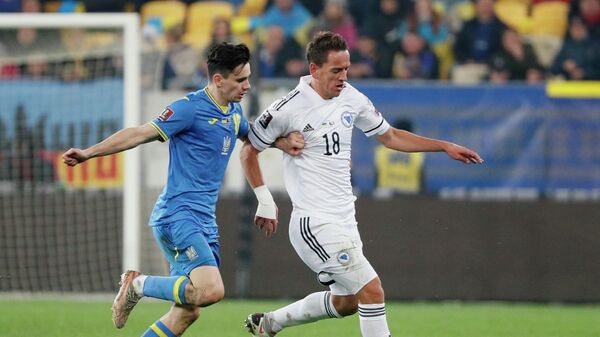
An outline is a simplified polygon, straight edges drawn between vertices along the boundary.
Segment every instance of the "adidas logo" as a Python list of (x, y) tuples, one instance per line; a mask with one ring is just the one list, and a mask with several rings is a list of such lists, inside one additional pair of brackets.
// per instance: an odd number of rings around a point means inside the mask
[(303, 132), (314, 131), (313, 127), (309, 124), (307, 124), (302, 131)]

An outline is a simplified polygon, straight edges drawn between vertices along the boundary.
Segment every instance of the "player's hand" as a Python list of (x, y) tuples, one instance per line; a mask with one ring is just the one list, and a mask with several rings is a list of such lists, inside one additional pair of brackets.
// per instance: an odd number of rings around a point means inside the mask
[(76, 165), (85, 161), (89, 159), (89, 157), (85, 154), (84, 150), (79, 149), (75, 148), (71, 148), (62, 155), (62, 158), (64, 163), (69, 166), (76, 166)]
[(275, 207), (276, 215), (275, 214), (275, 219), (268, 218), (261, 216), (258, 215), (258, 210), (256, 215), (254, 221), (255, 224), (259, 229), (264, 231), (266, 236), (269, 237), (276, 233), (278, 222), (278, 211), (277, 207)]
[(275, 143), (275, 146), (281, 150), (292, 156), (298, 156), (302, 154), (304, 146), (304, 138), (301, 132), (295, 131), (290, 133), (285, 137), (278, 138)]
[(447, 154), (452, 158), (456, 160), (461, 161), (467, 164), (472, 163), (478, 164), (482, 164), (484, 161), (477, 153), (465, 147), (455, 144), (450, 143), (448, 147), (445, 149)]

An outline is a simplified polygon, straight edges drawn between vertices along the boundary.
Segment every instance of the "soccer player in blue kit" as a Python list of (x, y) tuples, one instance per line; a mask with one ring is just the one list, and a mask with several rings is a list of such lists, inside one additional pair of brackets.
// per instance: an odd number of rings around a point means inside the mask
[[(141, 337), (160, 336), (180, 336), (199, 317), (199, 307), (205, 307), (220, 301), (224, 295), (224, 287), (219, 270), (219, 252), (218, 229), (215, 217), (215, 208), (224, 173), (237, 138), (246, 139), (250, 126), (243, 114), (239, 103), (250, 88), (249, 77), (251, 72), (249, 63), (250, 53), (244, 44), (235, 45), (223, 43), (212, 47), (208, 56), (209, 84), (204, 89), (191, 93), (169, 105), (160, 116), (147, 124), (121, 130), (101, 142), (86, 149), (71, 148), (63, 154), (63, 162), (72, 167), (91, 158), (117, 153), (154, 140), (164, 141), (170, 140), (169, 147), (170, 159), (167, 183), (157, 201), (149, 221), (158, 244), (170, 264), (171, 276), (156, 276), (144, 275), (137, 271), (127, 271), (121, 275), (121, 286), (112, 306), (112, 317), (116, 328), (122, 328), (135, 304), (144, 296), (161, 299), (173, 302), (171, 309), (145, 332)], [(259, 200), (257, 215), (268, 220), (263, 222), (266, 227), (275, 227), (277, 222), (276, 207), (272, 199), (261, 197), (270, 193), (255, 191)], [(291, 136), (281, 139), (275, 146), (291, 154), (298, 154), (303, 145), (302, 139)]]

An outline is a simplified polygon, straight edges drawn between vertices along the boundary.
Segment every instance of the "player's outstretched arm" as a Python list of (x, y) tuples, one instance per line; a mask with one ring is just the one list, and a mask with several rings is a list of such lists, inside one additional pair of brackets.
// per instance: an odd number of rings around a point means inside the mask
[(126, 128), (119, 131), (110, 136), (101, 142), (85, 149), (72, 148), (65, 152), (62, 157), (64, 163), (70, 166), (74, 166), (87, 160), (96, 157), (104, 156), (124, 151), (135, 147), (141, 144), (160, 139), (158, 131), (154, 127), (149, 124), (145, 124), (137, 127)]
[(259, 203), (255, 217), (254, 222), (260, 229), (265, 231), (265, 234), (269, 237), (273, 235), (276, 231), (278, 222), (277, 217), (278, 210), (273, 198), (264, 182), (258, 159), (258, 150), (253, 147), (249, 141), (246, 141), (242, 147), (240, 154), (240, 159), (246, 178), (254, 191)]
[(406, 152), (439, 152), (444, 151), (452, 158), (467, 163), (483, 163), (483, 159), (474, 151), (462, 146), (442, 140), (434, 139), (420, 136), (407, 131), (391, 128), (386, 132), (376, 138), (385, 146), (394, 150)]
[(302, 154), (304, 146), (304, 138), (301, 132), (295, 131), (290, 133), (285, 137), (281, 137), (276, 140), (274, 144), (275, 147), (283, 151), (292, 156), (298, 156)]

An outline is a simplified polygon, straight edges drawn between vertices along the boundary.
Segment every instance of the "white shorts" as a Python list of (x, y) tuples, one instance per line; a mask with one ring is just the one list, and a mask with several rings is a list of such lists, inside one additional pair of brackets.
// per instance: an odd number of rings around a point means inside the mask
[(362, 252), (362, 243), (356, 224), (343, 224), (308, 216), (301, 216), (292, 214), (289, 227), (289, 235), (292, 245), (303, 262), (316, 273), (319, 280), (323, 285), (329, 285), (332, 295), (354, 295), (364, 286), (378, 276), (377, 274)]

